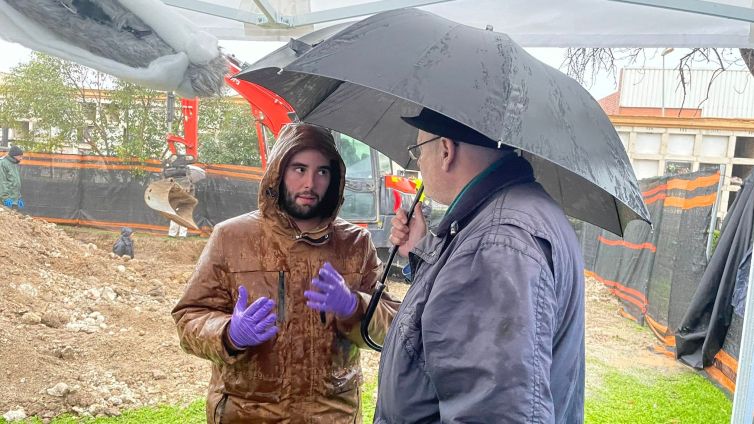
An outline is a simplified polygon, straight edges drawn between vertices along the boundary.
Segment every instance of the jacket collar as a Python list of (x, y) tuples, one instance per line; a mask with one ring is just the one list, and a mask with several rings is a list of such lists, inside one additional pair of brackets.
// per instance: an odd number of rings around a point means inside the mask
[(457, 197), (439, 224), (430, 231), (437, 237), (445, 237), (448, 233), (452, 236), (460, 230), (460, 226), (484, 203), (497, 192), (505, 188), (534, 181), (533, 171), (530, 164), (524, 159), (512, 153), (502, 158), (483, 171), (468, 184)]

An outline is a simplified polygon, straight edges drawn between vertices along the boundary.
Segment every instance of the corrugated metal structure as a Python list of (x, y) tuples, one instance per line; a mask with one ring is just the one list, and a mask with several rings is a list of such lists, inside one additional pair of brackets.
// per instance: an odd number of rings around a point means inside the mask
[(734, 70), (717, 73), (713, 70), (692, 70), (683, 74), (686, 81), (685, 96), (678, 69), (629, 69), (621, 71), (619, 91), (600, 100), (600, 104), (610, 118), (623, 142), (637, 177), (641, 179), (721, 167), (723, 190), (720, 206), (717, 210), (718, 218), (722, 219), (735, 198), (740, 183), (754, 168), (754, 78), (748, 70)]
[(730, 70), (722, 72), (711, 70), (693, 70), (683, 73), (686, 80), (685, 94), (678, 69), (624, 69), (621, 76), (620, 107), (645, 108), (658, 108), (675, 109), (701, 109), (701, 118), (721, 118), (754, 119), (754, 76), (747, 70)]

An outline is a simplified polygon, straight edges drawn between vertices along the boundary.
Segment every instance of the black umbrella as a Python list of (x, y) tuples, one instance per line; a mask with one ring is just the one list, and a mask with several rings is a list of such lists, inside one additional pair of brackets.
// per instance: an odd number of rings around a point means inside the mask
[(593, 98), (574, 80), (535, 59), (504, 34), (468, 27), (424, 11), (410, 8), (381, 13), (357, 22), (319, 30), (291, 42), (250, 66), (237, 76), (272, 90), (291, 104), (302, 121), (322, 125), (361, 140), (399, 163), (413, 167), (405, 148), (415, 143), (417, 130), (404, 123), (399, 117), (417, 114), (422, 107), (428, 107), (476, 130), (494, 140), (520, 149), (533, 165), (537, 179), (570, 216), (589, 222), (621, 236), (630, 220), (641, 219), (649, 222), (649, 216), (627, 155), (613, 126)]

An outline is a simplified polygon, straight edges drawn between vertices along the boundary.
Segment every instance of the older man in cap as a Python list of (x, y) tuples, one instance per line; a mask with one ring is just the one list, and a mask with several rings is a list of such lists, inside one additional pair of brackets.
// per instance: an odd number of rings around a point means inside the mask
[(488, 423), (577, 423), (583, 421), (584, 375), (584, 294), (583, 261), (578, 240), (562, 209), (535, 180), (530, 164), (514, 150), (436, 112), (425, 108), (418, 116), (403, 119), (419, 130), (417, 143), (408, 148), (413, 159), (417, 160), (427, 195), (450, 207), (439, 224), (427, 233), (426, 222), (417, 207), (410, 223), (401, 211), (392, 222), (391, 240), (409, 260), (414, 281), (387, 335), (381, 357), (379, 389), (375, 423), (483, 422)]
[(0, 159), (0, 200), (4, 206), (12, 209), (24, 207), (24, 202), (21, 197), (20, 190), (21, 181), (20, 177), (19, 164), (23, 157), (23, 150), (19, 147), (14, 145), (9, 150), (6, 156)]

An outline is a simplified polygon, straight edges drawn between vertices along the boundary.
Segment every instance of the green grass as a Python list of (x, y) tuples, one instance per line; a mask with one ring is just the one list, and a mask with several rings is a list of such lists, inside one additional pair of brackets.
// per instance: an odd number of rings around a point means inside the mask
[(720, 234), (720, 230), (714, 230), (713, 232), (713, 236), (712, 243), (710, 251), (710, 256), (714, 252), (716, 248), (719, 241)]
[(729, 422), (733, 405), (719, 389), (702, 377), (694, 373), (681, 373), (671, 377), (659, 375), (645, 375), (641, 379), (635, 376), (623, 374), (613, 369), (602, 376), (600, 384), (586, 401), (585, 410), (587, 424), (607, 423), (614, 424), (663, 424), (701, 423), (710, 424)]
[(361, 388), (362, 418), (363, 423), (372, 423), (377, 399), (377, 378), (376, 376), (372, 379), (364, 382)]
[[(692, 372), (678, 374), (670, 377), (659, 374), (644, 374), (641, 378), (607, 367), (598, 371), (601, 375), (598, 383), (590, 388), (585, 407), (585, 424), (672, 424), (697, 423), (712, 424), (729, 422), (732, 408), (731, 401), (719, 390), (704, 378)], [(186, 408), (164, 406), (127, 411), (119, 417), (97, 418), (80, 418), (66, 415), (53, 419), (50, 424), (197, 424), (205, 422), (204, 399), (199, 399)], [(363, 383), (362, 390), (362, 414), (364, 423), (372, 423), (376, 401), (377, 377)], [(37, 419), (29, 419), (25, 423), (42, 423)], [(7, 422), (0, 417), (0, 424)]]
[[(167, 424), (201, 424), (206, 422), (205, 407), (205, 399), (200, 399), (195, 401), (185, 408), (174, 406), (147, 407), (124, 412), (121, 416), (116, 417), (98, 418), (84, 418), (68, 415), (64, 415), (51, 420), (49, 424)], [(31, 424), (43, 423), (37, 418), (24, 421), (24, 423)], [(0, 416), (0, 423), (4, 424), (7, 422)]]

